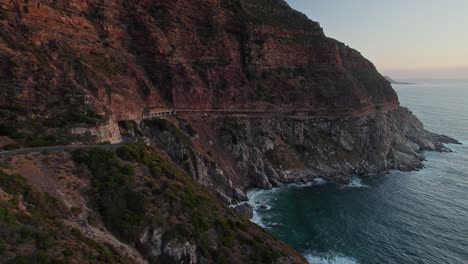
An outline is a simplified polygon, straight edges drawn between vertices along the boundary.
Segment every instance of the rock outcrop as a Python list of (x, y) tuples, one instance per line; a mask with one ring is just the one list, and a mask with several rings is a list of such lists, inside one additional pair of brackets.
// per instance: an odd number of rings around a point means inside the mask
[(246, 191), (253, 188), (269, 189), (282, 184), (311, 182), (319, 177), (331, 181), (345, 181), (354, 175), (366, 176), (377, 175), (392, 170), (412, 171), (423, 167), (424, 151), (451, 151), (442, 144), (459, 142), (448, 137), (434, 134), (425, 130), (422, 123), (407, 109), (402, 107), (392, 111), (379, 111), (365, 116), (329, 119), (296, 117), (207, 117), (202, 122), (197, 118), (165, 120), (155, 120), (141, 124), (139, 132), (148, 137), (149, 142), (163, 149), (198, 181), (216, 191), (228, 204), (246, 200)]
[(1, 84), (0, 109), (6, 114), (12, 111), (22, 118), (66, 120), (70, 123), (80, 123), (92, 113), (107, 119), (111, 116), (116, 120), (138, 119), (146, 107), (166, 106), (181, 109), (233, 109), (294, 111), (298, 110), (327, 115), (366, 114), (379, 109), (395, 109), (398, 105), (398, 98), (388, 82), (377, 71), (375, 67), (358, 52), (335, 40), (326, 37), (320, 25), (291, 8), (282, 0), (194, 0), (167, 1), (163, 0), (146, 0), (28, 1), (5, 0), (5, 9), (19, 2), (19, 10), (3, 11), (0, 17), (0, 68)]
[[(115, 122), (119, 121), (123, 132), (140, 138), (143, 143), (131, 144), (113, 152), (92, 150), (75, 153), (75, 163), (83, 172), (81, 176), (89, 187), (87, 201), (101, 226), (126, 243), (126, 247), (152, 263), (305, 263), (305, 258), (225, 206), (246, 199), (246, 191), (251, 188), (271, 188), (280, 184), (311, 181), (319, 177), (338, 181), (351, 174), (368, 175), (381, 173), (391, 169), (412, 170), (422, 167), (423, 151), (448, 151), (442, 143), (456, 143), (453, 139), (428, 132), (410, 111), (400, 107), (397, 95), (387, 80), (379, 74), (374, 66), (357, 51), (336, 40), (326, 37), (320, 25), (289, 7), (284, 0), (4, 0), (0, 4), (0, 136), (7, 136), (9, 142), (27, 146), (55, 145), (94, 140), (116, 142), (121, 138)], [(181, 116), (141, 121), (143, 113), (155, 108), (177, 110)], [(103, 262), (115, 262), (111, 244), (101, 248), (87, 247), (85, 254), (101, 256)], [(59, 253), (56, 249), (67, 243), (68, 229), (48, 253), (60, 262), (69, 252)], [(9, 239), (7, 260), (19, 257), (14, 242)], [(8, 188), (14, 176), (1, 174), (2, 188)], [(57, 219), (47, 224), (48, 232), (56, 232)], [(29, 256), (43, 255), (39, 247), (28, 247), (34, 251)], [(252, 214), (248, 206), (237, 210), (247, 215)], [(22, 195), (15, 190), (6, 190), (8, 195)]]
[(193, 264), (202, 263), (306, 263), (304, 257), (225, 205), (213, 192), (185, 174), (157, 149), (148, 147), (141, 143), (134, 143), (115, 150), (92, 149), (76, 151), (72, 153), (56, 152), (0, 158), (0, 230), (2, 246), (1, 263), (32, 261), (38, 263), (70, 262), (75, 263), (180, 263)]
[(112, 119), (108, 121), (108, 124), (98, 125), (100, 126), (77, 127), (71, 129), (71, 133), (82, 136), (87, 134), (93, 138), (96, 142), (103, 143), (107, 142), (113, 144), (121, 142), (122, 140), (118, 124), (117, 122)]

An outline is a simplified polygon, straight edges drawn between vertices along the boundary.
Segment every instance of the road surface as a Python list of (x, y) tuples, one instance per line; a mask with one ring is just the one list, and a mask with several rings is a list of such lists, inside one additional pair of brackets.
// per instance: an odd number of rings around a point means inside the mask
[(28, 148), (9, 151), (0, 152), (0, 157), (4, 157), (20, 155), (27, 154), (36, 153), (40, 153), (46, 151), (71, 151), (79, 149), (93, 148), (97, 148), (108, 149), (116, 148), (130, 144), (136, 142), (136, 139), (128, 137), (122, 137), (122, 141), (118, 143), (113, 144), (99, 145), (83, 145), (61, 146), (54, 146), (46, 147)]

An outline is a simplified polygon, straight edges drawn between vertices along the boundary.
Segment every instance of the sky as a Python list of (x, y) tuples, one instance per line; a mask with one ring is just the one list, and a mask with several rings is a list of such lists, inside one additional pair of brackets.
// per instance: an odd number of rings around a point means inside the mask
[(375, 64), (381, 73), (407, 79), (412, 78), (434, 77), (445, 78), (468, 78), (468, 0), (286, 0), (292, 7), (304, 13), (313, 20), (319, 22), (324, 29), (326, 35), (341, 41), (358, 50)]

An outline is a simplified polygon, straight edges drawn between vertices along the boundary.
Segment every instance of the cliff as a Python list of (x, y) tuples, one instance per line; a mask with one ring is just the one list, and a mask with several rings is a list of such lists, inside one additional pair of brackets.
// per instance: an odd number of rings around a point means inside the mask
[(40, 155), (23, 155), (10, 158), (0, 158), (0, 263), (54, 263), (58, 262), (73, 263), (288, 263), (306, 263), (305, 259), (292, 249), (229, 208), (210, 190), (202, 186), (185, 174), (156, 149), (137, 143), (120, 148), (116, 151), (97, 149), (75, 151), (71, 154), (64, 152), (51, 152)]
[(190, 174), (202, 184), (215, 190), (227, 204), (246, 200), (246, 191), (256, 188), (267, 189), (289, 183), (308, 183), (320, 178), (341, 183), (348, 181), (353, 175), (368, 176), (383, 174), (389, 170), (413, 171), (423, 167), (424, 151), (451, 151), (442, 144), (459, 142), (448, 137), (434, 134), (425, 130), (422, 123), (405, 107), (390, 111), (380, 111), (364, 116), (329, 119), (298, 117), (195, 117), (173, 119), (144, 121), (139, 125), (126, 125), (123, 131), (143, 138), (150, 143), (161, 148)]
[[(72, 259), (75, 263), (87, 255), (90, 262), (171, 263), (304, 263), (304, 258), (226, 206), (246, 199), (246, 191), (252, 188), (269, 188), (286, 183), (309, 182), (319, 178), (341, 182), (351, 175), (371, 176), (391, 169), (410, 170), (421, 168), (424, 151), (449, 151), (442, 143), (456, 143), (453, 139), (427, 132), (420, 121), (407, 109), (400, 107), (397, 95), (387, 80), (358, 52), (335, 40), (326, 37), (320, 25), (290, 7), (282, 0), (28, 0), (6, 0), (0, 2), (0, 133), (1, 147), (27, 147), (109, 141), (118, 142), (122, 132), (141, 141), (113, 151), (92, 150), (69, 153), (44, 154), (0, 160), (0, 221), (4, 238), (0, 239), (1, 261), (31, 257), (40, 261)], [(143, 114), (155, 108), (178, 112), (177, 116), (142, 120)], [(22, 229), (32, 229), (35, 233), (24, 241), (16, 239)], [(24, 174), (24, 178), (12, 189), (9, 182), (21, 177), (12, 173)], [(40, 231), (51, 240), (49, 247), (42, 245)], [(29, 250), (22, 255), (13, 250), (19, 246)], [(85, 250), (74, 255), (73, 250), (79, 247)]]
[(416, 84), (414, 83), (403, 82), (397, 81), (388, 76), (384, 76), (386, 80), (390, 82), (392, 84), (401, 84), (405, 85)]
[(0, 23), (0, 75), (2, 79), (0, 106), (5, 116), (13, 110), (15, 117), (53, 120), (71, 126), (92, 122), (100, 117), (107, 121), (111, 115), (117, 120), (140, 118), (144, 108), (165, 106), (183, 109), (315, 110), (325, 114), (345, 114), (366, 113), (376, 108), (395, 109), (399, 100), (390, 85), (360, 53), (335, 40), (326, 37), (318, 23), (309, 20), (302, 14), (292, 9), (283, 0), (254, 0), (166, 1), (162, 0), (150, 1), (89, 0), (85, 1), (10, 1), (4, 2)]

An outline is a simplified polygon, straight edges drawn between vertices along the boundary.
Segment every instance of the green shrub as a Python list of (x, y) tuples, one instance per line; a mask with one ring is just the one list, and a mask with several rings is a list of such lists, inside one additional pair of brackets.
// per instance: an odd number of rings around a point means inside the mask
[(0, 20), (3, 20), (7, 18), (8, 17), (6, 12), (2, 9), (0, 7)]
[[(132, 167), (123, 163), (117, 159), (114, 153), (110, 151), (101, 149), (92, 149), (90, 150), (79, 150), (73, 152), (73, 158), (76, 163), (86, 165), (92, 174), (91, 178), (93, 187), (100, 196), (99, 203), (101, 213), (106, 224), (110, 229), (121, 237), (129, 241), (136, 237), (142, 226), (145, 216), (144, 196), (134, 190), (134, 171)], [(127, 152), (120, 150), (122, 154)]]
[(5, 219), (8, 215), (8, 209), (3, 207), (0, 207), (0, 219)]
[(3, 150), (8, 151), (15, 150), (21, 148), (21, 146), (15, 143), (10, 143), (12, 144), (8, 144), (2, 147)]
[(103, 122), (105, 118), (97, 113), (95, 110), (86, 106), (80, 105), (71, 105), (66, 108), (66, 111), (64, 117), (67, 123), (74, 124), (96, 125)]
[[(0, 125), (0, 135), (7, 136), (12, 138), (16, 140), (20, 145), (28, 147), (36, 147), (58, 145), (67, 145), (79, 138), (72, 134), (68, 129), (62, 128), (49, 128), (44, 125), (42, 121), (37, 120), (35, 121), (19, 122)], [(15, 147), (14, 145), (11, 147)]]
[(223, 121), (221, 128), (221, 132), (222, 134), (230, 136), (232, 143), (236, 145), (239, 144), (240, 140), (245, 138), (247, 134), (246, 127), (247, 126), (243, 123), (238, 121), (238, 120), (230, 118), (225, 118)]
[(117, 149), (117, 153), (120, 158), (124, 160), (136, 162), (140, 162), (143, 160), (144, 154), (143, 152), (142, 154), (142, 148), (137, 144), (131, 144), (124, 146)]
[[(260, 233), (258, 238), (252, 239), (252, 227), (247, 225), (248, 221), (239, 217), (231, 210), (225, 208), (221, 201), (210, 191), (185, 174), (172, 162), (152, 148), (140, 142), (121, 147), (114, 152), (100, 149), (80, 150), (72, 152), (73, 158), (77, 163), (87, 167), (91, 173), (90, 177), (93, 186), (99, 198), (96, 202), (105, 224), (109, 230), (126, 241), (131, 242), (137, 241), (139, 234), (148, 226), (163, 232), (163, 241), (170, 241), (175, 238), (180, 242), (188, 241), (196, 244), (201, 255), (216, 263), (229, 263), (230, 251), (238, 247), (239, 237), (246, 237), (246, 245), (257, 244), (256, 252), (249, 255), (246, 260), (256, 260), (252, 263), (273, 263), (276, 256), (265, 251), (273, 250), (265, 246), (266, 238), (264, 234)], [(246, 128), (241, 124), (230, 124), (232, 130), (241, 130)], [(146, 175), (134, 174), (134, 169), (139, 172), (149, 171), (152, 177)], [(101, 257), (112, 256), (112, 252), (106, 253), (102, 252)], [(161, 123), (164, 128), (171, 129), (167, 124)], [(214, 240), (211, 235), (213, 231), (217, 233)], [(213, 246), (217, 247), (216, 251), (212, 250)]]
[(0, 172), (0, 185), (3, 190), (10, 194), (15, 195), (20, 195), (27, 194), (30, 190), (30, 188), (25, 178), (20, 175), (16, 174), (11, 175)]
[(192, 137), (196, 136), (197, 133), (193, 128), (190, 123), (187, 122), (186, 125), (186, 129), (188, 134)]
[(0, 239), (0, 255), (3, 255), (5, 252), (7, 247), (5, 241), (2, 239)]
[[(27, 212), (19, 211), (14, 202), (10, 202), (0, 199), (0, 255), (2, 255), (2, 263), (20, 263), (31, 264), (54, 263), (54, 264), (81, 261), (96, 263), (129, 263), (128, 259), (123, 256), (118, 255), (114, 250), (83, 236), (79, 230), (68, 227), (63, 224), (64, 216), (57, 218), (43, 207), (43, 203), (52, 204), (54, 199), (47, 194), (39, 191), (30, 186), (24, 186), (25, 182), (14, 180), (21, 178), (17, 175), (6, 176), (0, 172), (1, 179), (0, 186), (4, 191), (8, 188), (12, 195), (23, 194)], [(4, 183), (14, 181), (14, 183), (8, 186)], [(27, 251), (17, 249), (24, 249), (26, 245)], [(63, 208), (59, 211), (67, 212)], [(74, 254), (76, 258), (71, 258)], [(3, 256), (8, 256), (8, 258), (3, 258)]]
[(273, 102), (274, 96), (273, 98), (272, 91), (272, 90), (266, 88), (260, 84), (257, 84), (257, 87), (255, 91), (255, 95), (257, 99), (263, 100), (267, 102)]
[(22, 176), (17, 174), (7, 174), (0, 172), (0, 187), (7, 192), (12, 195), (17, 196), (22, 195), (24, 200), (29, 204), (33, 205), (29, 209), (33, 211), (39, 215), (44, 215), (50, 217), (55, 217), (60, 216), (68, 212), (65, 206), (58, 200), (47, 193), (42, 192), (32, 187), (28, 184), (26, 179)]

